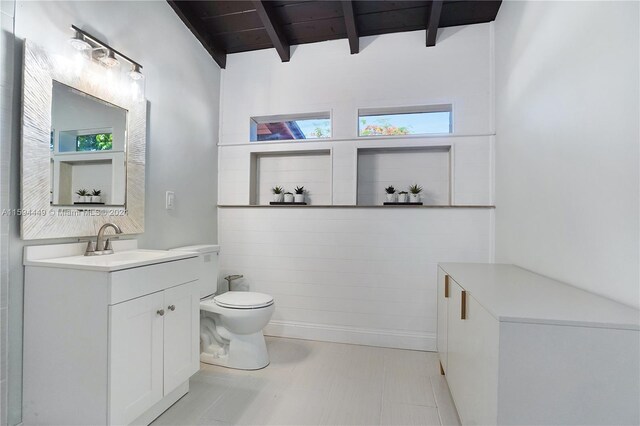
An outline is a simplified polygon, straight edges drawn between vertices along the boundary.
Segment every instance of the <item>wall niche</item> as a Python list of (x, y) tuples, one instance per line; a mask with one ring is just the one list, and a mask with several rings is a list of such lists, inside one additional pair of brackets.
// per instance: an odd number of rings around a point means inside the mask
[(397, 192), (402, 191), (408, 191), (408, 187), (414, 183), (422, 186), (421, 200), (426, 206), (433, 205), (451, 205), (451, 146), (431, 146), (429, 147), (390, 147), (358, 148), (357, 153), (357, 205), (367, 206), (382, 205), (385, 200), (385, 188), (391, 185), (395, 187)]
[(332, 205), (332, 177), (331, 150), (327, 149), (317, 150), (283, 151), (251, 153), (250, 201), (250, 205), (268, 205), (273, 199), (271, 189), (276, 186), (281, 186), (287, 191), (293, 193), (296, 186), (304, 186), (306, 202), (312, 205)]

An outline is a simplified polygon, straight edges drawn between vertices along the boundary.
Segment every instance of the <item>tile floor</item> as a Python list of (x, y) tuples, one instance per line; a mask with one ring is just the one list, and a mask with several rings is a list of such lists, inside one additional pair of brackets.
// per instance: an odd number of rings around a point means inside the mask
[(190, 392), (155, 421), (153, 425), (419, 425), (458, 425), (459, 421), (445, 380), (439, 373), (438, 356), (434, 353), (268, 337), (267, 343), (272, 363), (267, 368), (256, 371), (239, 371), (203, 364), (201, 369), (190, 381)]

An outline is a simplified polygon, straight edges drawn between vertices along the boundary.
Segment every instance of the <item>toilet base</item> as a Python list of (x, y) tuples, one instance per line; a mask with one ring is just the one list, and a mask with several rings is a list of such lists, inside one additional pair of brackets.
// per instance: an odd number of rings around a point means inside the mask
[(245, 335), (231, 334), (228, 345), (223, 352), (218, 349), (211, 350), (203, 347), (204, 351), (200, 353), (200, 361), (207, 364), (216, 365), (234, 369), (249, 370), (256, 370), (264, 368), (269, 365), (270, 361), (263, 333), (260, 331), (256, 333)]

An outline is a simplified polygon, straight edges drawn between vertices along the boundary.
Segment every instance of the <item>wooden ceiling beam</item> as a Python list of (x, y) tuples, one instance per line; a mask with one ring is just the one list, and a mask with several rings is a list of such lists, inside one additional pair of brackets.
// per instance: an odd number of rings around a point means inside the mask
[(428, 23), (426, 34), (426, 46), (431, 47), (436, 45), (436, 40), (439, 23), (443, 4), (443, 0), (432, 0), (431, 5)]
[(273, 45), (281, 58), (282, 62), (289, 62), (290, 58), (290, 45), (285, 36), (283, 31), (278, 22), (273, 6), (270, 2), (257, 0), (252, 2), (264, 27)]
[(211, 56), (220, 67), (223, 70), (226, 66), (226, 52), (224, 51), (214, 44), (211, 36), (200, 19), (189, 6), (188, 3), (177, 0), (166, 0), (177, 15), (190, 30)]
[(349, 0), (341, 0), (345, 22), (345, 25), (349, 42), (351, 54), (355, 54), (359, 53), (359, 39), (357, 27), (355, 17), (354, 11), (353, 2)]

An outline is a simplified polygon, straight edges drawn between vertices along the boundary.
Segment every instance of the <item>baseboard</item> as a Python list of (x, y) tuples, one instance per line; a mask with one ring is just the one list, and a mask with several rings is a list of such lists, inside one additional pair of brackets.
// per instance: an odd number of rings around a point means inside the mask
[(286, 321), (272, 321), (264, 328), (264, 334), (269, 336), (294, 338), (342, 343), (415, 350), (430, 351), (436, 351), (437, 339), (435, 333), (424, 333), (360, 328), (335, 326), (320, 324), (292, 322)]

